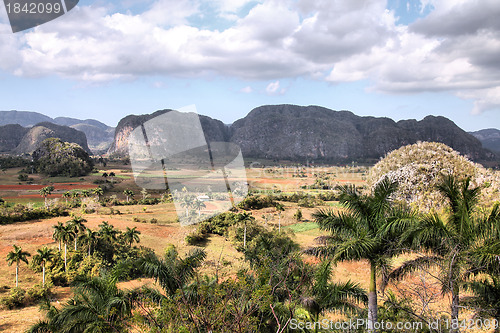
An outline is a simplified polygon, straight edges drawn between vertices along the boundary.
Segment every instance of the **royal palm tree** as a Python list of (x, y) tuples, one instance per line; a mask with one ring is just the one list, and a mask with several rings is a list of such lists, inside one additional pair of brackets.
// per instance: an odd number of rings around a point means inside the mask
[(98, 188), (93, 189), (92, 193), (97, 196), (97, 200), (100, 200), (100, 195), (101, 197), (104, 193), (104, 190), (100, 187), (96, 187)]
[(255, 220), (253, 216), (249, 213), (245, 212), (241, 212), (243, 213), (238, 214), (238, 220), (244, 224), (244, 239), (243, 237), (244, 245), (244, 249), (246, 249), (247, 228), (247, 222)]
[(122, 236), (126, 243), (128, 243), (130, 247), (132, 246), (133, 242), (137, 242), (138, 244), (140, 241), (140, 237), (138, 236), (142, 233), (139, 231), (138, 231), (136, 227), (131, 228), (127, 227), (125, 232), (124, 232)]
[[(448, 213), (441, 215), (434, 213), (426, 215), (404, 233), (401, 238), (401, 244), (410, 247), (415, 250), (428, 253), (406, 262), (390, 274), (388, 278), (398, 280), (418, 269), (426, 269), (430, 267), (437, 267), (439, 271), (439, 279), (442, 294), (451, 293), (451, 320), (458, 320), (460, 303), (460, 290), (470, 277), (478, 273), (494, 270), (498, 273), (498, 259), (500, 255), (500, 210), (497, 203), (488, 214), (482, 214), (476, 210), (479, 201), (480, 187), (471, 187), (470, 178), (460, 181), (451, 175), (447, 175), (436, 185), (440, 193), (445, 197), (448, 204)], [(458, 332), (452, 328), (451, 332)]]
[(195, 200), (194, 196), (185, 194), (183, 194), (181, 205), (183, 207), (185, 207), (186, 211), (186, 217), (190, 216), (189, 215), (189, 208), (192, 207), (195, 201)]
[(370, 281), (368, 297), (368, 317), (367, 326), (369, 332), (373, 332), (375, 323), (377, 319), (377, 273), (386, 277), (390, 270), (392, 257), (404, 252), (394, 246), (400, 231), (391, 227), (392, 223), (401, 227), (410, 223), (414, 217), (412, 213), (404, 207), (396, 207), (391, 200), (391, 195), (397, 190), (397, 184), (386, 178), (376, 184), (370, 195), (360, 195), (354, 186), (341, 186), (340, 202), (344, 209), (337, 212), (330, 210), (318, 210), (312, 215), (322, 230), (330, 231), (331, 235), (327, 245), (309, 250), (315, 254), (329, 257), (335, 261), (350, 261), (367, 260), (370, 266)]
[(103, 221), (99, 226), (99, 230), (98, 233), (100, 237), (109, 242), (117, 241), (117, 237), (119, 233), (118, 230), (115, 229), (113, 225), (110, 225), (107, 221)]
[(71, 225), (66, 225), (61, 229), (60, 233), (61, 241), (63, 242), (64, 246), (64, 261), (65, 271), (67, 271), (67, 247), (68, 243), (74, 240), (75, 236), (74, 230)]
[(61, 250), (62, 236), (63, 230), (65, 227), (63, 223), (62, 222), (58, 222), (58, 224), (54, 226), (53, 227), (54, 230), (53, 237), (54, 240), (58, 241), (58, 245), (59, 253)]
[(89, 197), (90, 193), (90, 191), (88, 190), (84, 190), (86, 189), (80, 191), (81, 196), (85, 198)]
[(26, 258), (30, 256), (30, 253), (27, 252), (22, 250), (22, 248), (15, 245), (13, 245), (13, 250), (8, 253), (6, 259), (10, 267), (15, 261), (16, 265), (16, 287), (18, 287), (19, 263), (22, 261), (28, 264), (28, 259)]
[(53, 250), (46, 247), (37, 250), (37, 254), (33, 256), (33, 263), (36, 265), (41, 265), (42, 267), (42, 285), (45, 286), (45, 269), (46, 263), (51, 261), (54, 257), (54, 253)]
[(72, 229), (72, 230), (74, 234), (74, 250), (77, 251), (77, 247), (78, 235), (86, 229), (86, 226), (83, 224), (88, 221), (87, 220), (83, 218), (78, 216), (74, 216), (72, 219), (67, 221), (67, 226)]
[(134, 195), (135, 195), (133, 191), (129, 189), (125, 189), (127, 190), (123, 190), (125, 191), (123, 192), (126, 197), (126, 201), (129, 202), (129, 199), (134, 197)]
[[(365, 291), (357, 284), (350, 281), (339, 283), (334, 283), (330, 282), (332, 271), (332, 260), (325, 260), (321, 262), (316, 270), (309, 293), (305, 296), (301, 297), (301, 302), (311, 315), (312, 322), (319, 322), (319, 316), (326, 311), (332, 311), (339, 310), (345, 313), (360, 313), (360, 309), (359, 304), (367, 303), (367, 296)], [(318, 325), (315, 325), (315, 332), (318, 332)]]
[(47, 209), (47, 197), (54, 191), (54, 187), (52, 186), (46, 186), (39, 190), (40, 195), (44, 198), (44, 204)]
[(283, 205), (279, 203), (278, 202), (275, 206), (276, 211), (278, 212), (279, 218), (279, 228), (278, 230), (280, 233), (281, 229), (281, 213), (285, 210)]
[(198, 210), (198, 215), (200, 218), (201, 214), (201, 209), (206, 207), (205, 203), (201, 200), (195, 199), (193, 203), (193, 208), (197, 210)]
[(69, 191), (65, 191), (67, 192), (64, 192), (62, 196), (64, 197), (62, 198), (65, 198), (66, 205), (68, 202), (68, 198), (72, 197), (71, 196), (71, 192)]
[(87, 228), (79, 237), (80, 243), (84, 245), (87, 248), (88, 256), (90, 256), (94, 247), (98, 240), (98, 233), (91, 230), (91, 229)]

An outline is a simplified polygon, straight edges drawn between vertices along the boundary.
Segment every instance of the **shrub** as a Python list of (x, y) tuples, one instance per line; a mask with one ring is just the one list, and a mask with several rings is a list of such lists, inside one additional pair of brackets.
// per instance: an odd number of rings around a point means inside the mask
[(297, 210), (293, 217), (294, 217), (295, 220), (300, 221), (302, 220), (303, 216), (302, 211), (299, 209), (297, 209)]
[(196, 229), (196, 230), (188, 234), (185, 238), (186, 243), (189, 245), (197, 245), (207, 240), (209, 234), (201, 232), (199, 229)]

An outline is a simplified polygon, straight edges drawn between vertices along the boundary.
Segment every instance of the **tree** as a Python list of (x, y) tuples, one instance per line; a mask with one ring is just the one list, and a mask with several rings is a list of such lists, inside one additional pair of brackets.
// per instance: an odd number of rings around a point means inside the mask
[(72, 197), (71, 196), (71, 192), (69, 191), (65, 191), (67, 192), (64, 192), (62, 196), (64, 197), (62, 198), (65, 198), (66, 205), (68, 202), (68, 198)]
[(129, 202), (129, 198), (133, 198), (134, 196), (134, 192), (132, 190), (128, 189), (125, 189), (127, 190), (123, 190), (125, 191), (123, 192), (126, 197), (126, 201)]
[(115, 175), (116, 176), (114, 172), (110, 172), (109, 175), (110, 178), (111, 176), (111, 181), (113, 184), (114, 180)]
[(93, 194), (97, 196), (97, 200), (100, 200), (100, 195), (101, 197), (104, 193), (104, 190), (100, 187), (98, 187), (92, 190)]
[(28, 259), (26, 258), (30, 256), (30, 253), (27, 252), (22, 250), (22, 248), (15, 245), (12, 245), (14, 249), (7, 254), (7, 258), (6, 259), (10, 267), (15, 261), (16, 265), (16, 289), (18, 286), (19, 264), (22, 261), (28, 264)]
[(61, 229), (60, 234), (61, 239), (64, 245), (64, 261), (65, 271), (67, 271), (67, 244), (75, 238), (74, 228), (70, 225), (66, 225)]
[(464, 286), (465, 289), (474, 293), (474, 296), (465, 297), (463, 298), (464, 304), (473, 309), (479, 318), (491, 318), (495, 319), (497, 324), (495, 328), (495, 333), (500, 333), (500, 277), (495, 274), (487, 276), (480, 280), (467, 282)]
[(201, 214), (201, 209), (206, 207), (205, 203), (203, 201), (196, 199), (193, 202), (192, 206), (197, 210), (198, 210), (198, 215), (200, 218)]
[(126, 243), (128, 243), (130, 247), (132, 246), (133, 242), (137, 242), (138, 244), (140, 241), (140, 237), (138, 236), (142, 233), (136, 229), (136, 227), (131, 228), (127, 227), (125, 232), (124, 232), (122, 236)]
[[(312, 322), (319, 322), (319, 316), (326, 311), (331, 311), (340, 310), (344, 313), (359, 313), (360, 311), (358, 304), (362, 304), (367, 302), (367, 296), (365, 291), (357, 284), (350, 281), (339, 283), (330, 283), (332, 272), (331, 266), (332, 262), (329, 260), (324, 260), (319, 265), (316, 270), (309, 293), (305, 296), (301, 297), (301, 301), (303, 305), (311, 315)], [(318, 327), (316, 324), (314, 332), (318, 332)]]
[(99, 226), (99, 228), (100, 228), (98, 232), (101, 237), (105, 240), (109, 242), (112, 242), (117, 240), (117, 236), (119, 232), (115, 229), (113, 225), (110, 225), (107, 221), (103, 221)]
[(281, 212), (285, 211), (284, 206), (282, 204), (278, 203), (275, 206), (276, 211), (278, 212), (279, 218), (279, 233), (281, 230)]
[(61, 251), (62, 235), (64, 231), (65, 226), (64, 225), (62, 222), (58, 222), (58, 224), (54, 226), (53, 227), (54, 230), (53, 235), (54, 240), (58, 241), (58, 244), (59, 252)]
[(251, 214), (246, 212), (245, 212), (238, 214), (238, 216), (237, 217), (239, 221), (244, 223), (244, 236), (243, 240), (244, 246), (243, 244), (244, 249), (246, 249), (247, 233), (247, 222), (255, 220)]
[(386, 178), (377, 184), (370, 195), (360, 195), (354, 186), (340, 186), (340, 203), (345, 209), (337, 213), (331, 210), (318, 210), (313, 215), (320, 228), (331, 233), (328, 245), (311, 250), (314, 254), (330, 257), (335, 261), (367, 260), (370, 265), (370, 283), (368, 297), (368, 331), (373, 332), (375, 323), (377, 319), (377, 273), (380, 272), (384, 277), (388, 274), (392, 257), (402, 253), (402, 249), (396, 248), (395, 242), (398, 238), (399, 229), (390, 227), (394, 224), (401, 228), (413, 220), (413, 214), (403, 207), (395, 207), (390, 198), (397, 188), (397, 184)]
[(81, 193), (81, 196), (85, 198), (89, 197), (90, 193), (90, 191), (88, 190), (83, 189), (85, 190), (81, 190), (80, 195)]
[(180, 258), (176, 249), (173, 245), (166, 248), (164, 258), (159, 258), (153, 253), (151, 253), (147, 256), (139, 261), (141, 265), (141, 271), (147, 276), (155, 279), (157, 283), (161, 286), (168, 295), (174, 295), (178, 289), (184, 287), (195, 274), (195, 269), (199, 267), (207, 255), (202, 249), (191, 250), (185, 258)]
[(45, 269), (46, 263), (51, 261), (54, 257), (54, 255), (53, 250), (46, 247), (41, 248), (43, 249), (38, 249), (36, 254), (33, 258), (33, 263), (36, 265), (41, 265), (42, 267), (42, 285), (45, 286)]
[(147, 189), (143, 188), (142, 188), (141, 192), (140, 192), (142, 196), (142, 200), (144, 201), (145, 200), (149, 197), (149, 193), (148, 195)]
[(104, 172), (102, 175), (103, 178), (104, 176), (105, 182), (107, 182), (107, 177), (109, 176), (108, 173)]
[[(498, 259), (500, 255), (500, 211), (498, 203), (493, 207), (488, 214), (482, 214), (476, 210), (480, 193), (480, 187), (470, 187), (470, 177), (460, 182), (454, 175), (447, 175), (437, 184), (437, 189), (446, 199), (449, 213), (443, 217), (436, 213), (427, 214), (402, 234), (401, 245), (407, 245), (417, 251), (426, 251), (429, 255), (422, 255), (406, 262), (389, 275), (390, 279), (398, 280), (418, 269), (426, 269), (430, 267), (437, 267), (440, 272), (438, 278), (441, 285), (441, 293), (451, 293), (451, 320), (458, 320), (460, 303), (460, 290), (465, 282), (473, 275), (483, 272), (495, 271), (498, 275)], [(458, 332), (453, 328), (451, 332)]]
[(45, 186), (47, 187), (43, 187), (39, 192), (40, 194), (44, 199), (45, 208), (48, 208), (47, 201), (47, 196), (48, 196), (54, 191), (54, 187), (52, 186)]
[(301, 221), (303, 217), (302, 211), (299, 209), (298, 208), (295, 214), (294, 213), (294, 217), (297, 221)]
[(186, 217), (190, 216), (189, 215), (189, 208), (194, 204), (195, 200), (194, 196), (190, 195), (184, 194), (182, 198), (181, 205), (183, 207), (185, 207), (186, 211)]
[(58, 331), (65, 332), (124, 332), (129, 331), (130, 327), (127, 327), (127, 319), (132, 315), (133, 301), (133, 293), (121, 290), (117, 287), (117, 277), (115, 273), (111, 272), (102, 276), (89, 279), (80, 279), (75, 282), (74, 295), (49, 321), (48, 326), (57, 327)]
[(74, 250), (77, 251), (77, 245), (78, 235), (86, 229), (86, 226), (83, 224), (88, 221), (82, 217), (74, 216), (71, 220), (67, 221), (67, 224), (69, 228), (71, 228), (74, 234)]
[(98, 238), (98, 233), (93, 231), (89, 228), (87, 228), (84, 232), (84, 233), (79, 236), (80, 243), (87, 247), (88, 256), (90, 256), (93, 249), (93, 248), (97, 242)]

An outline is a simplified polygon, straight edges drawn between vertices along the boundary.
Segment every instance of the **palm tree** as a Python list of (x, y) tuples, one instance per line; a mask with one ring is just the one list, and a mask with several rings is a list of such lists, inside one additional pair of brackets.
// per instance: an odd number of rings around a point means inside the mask
[(65, 228), (63, 223), (62, 222), (58, 222), (58, 224), (54, 226), (53, 227), (54, 231), (53, 236), (54, 240), (58, 241), (59, 251), (60, 253), (61, 249), (61, 246), (63, 229)]
[(123, 190), (125, 191), (123, 192), (126, 197), (126, 201), (129, 202), (129, 199), (132, 198), (133, 198), (134, 194), (135, 193), (131, 190), (129, 189), (125, 189), (127, 190)]
[(91, 230), (92, 229), (87, 228), (84, 232), (84, 233), (79, 236), (80, 243), (87, 247), (88, 255), (89, 257), (91, 254), (93, 246), (97, 243), (97, 241), (98, 233)]
[[(497, 203), (488, 214), (481, 214), (477, 212), (476, 207), (478, 203), (480, 191), (479, 187), (470, 188), (470, 177), (460, 182), (453, 175), (447, 175), (438, 183), (437, 188), (447, 201), (449, 210), (444, 219), (437, 212), (426, 215), (404, 233), (401, 238), (401, 245), (406, 244), (419, 251), (426, 251), (429, 255), (422, 255), (405, 263), (390, 274), (388, 278), (398, 280), (418, 269), (425, 269), (429, 267), (436, 267), (440, 270), (439, 279), (442, 294), (451, 293), (451, 320), (458, 320), (460, 301), (459, 293), (464, 284), (472, 275), (493, 270), (498, 273), (498, 259), (500, 255), (500, 209)], [(451, 332), (458, 332), (452, 328)]]
[(203, 201), (196, 199), (195, 199), (192, 204), (195, 209), (198, 210), (198, 215), (200, 218), (201, 214), (201, 209), (206, 207), (205, 203)]
[(36, 265), (41, 265), (42, 267), (42, 285), (45, 286), (45, 266), (47, 262), (51, 261), (54, 257), (54, 255), (53, 250), (46, 247), (41, 248), (43, 249), (38, 249), (36, 254), (33, 258), (33, 263)]
[(127, 327), (127, 319), (132, 315), (133, 301), (133, 293), (127, 291), (121, 290), (117, 287), (117, 279), (114, 273), (109, 273), (103, 276), (95, 277), (89, 280), (85, 279), (75, 281), (74, 297), (67, 302), (48, 322), (49, 327), (57, 327), (59, 332), (121, 332), (130, 331)]
[(473, 281), (469, 282), (464, 285), (465, 289), (474, 293), (474, 296), (465, 297), (462, 299), (464, 304), (474, 309), (476, 316), (483, 318), (491, 318), (495, 319), (497, 324), (494, 333), (500, 333), (500, 277), (495, 274), (491, 274), (478, 281)]
[(113, 225), (110, 225), (107, 221), (103, 221), (99, 226), (99, 228), (100, 228), (98, 232), (101, 237), (107, 241), (112, 242), (117, 240), (117, 236), (119, 232), (115, 229)]
[(104, 193), (104, 190), (100, 187), (96, 187), (98, 188), (93, 189), (92, 193), (97, 196), (97, 200), (99, 201), (100, 199), (100, 195), (101, 197)]
[[(331, 265), (333, 261), (325, 260), (321, 262), (316, 271), (313, 279), (309, 294), (301, 299), (303, 305), (311, 315), (312, 322), (319, 322), (319, 317), (323, 312), (328, 311), (340, 310), (344, 313), (348, 312), (353, 313), (361, 312), (358, 304), (367, 303), (367, 296), (365, 291), (357, 284), (350, 281), (339, 283), (331, 283), (330, 280), (332, 273)], [(318, 332), (318, 325), (315, 325), (315, 332)]]
[(238, 214), (238, 220), (244, 223), (244, 249), (246, 249), (247, 227), (247, 222), (252, 221), (254, 220), (253, 216), (249, 213), (245, 212)]
[(278, 230), (280, 233), (281, 229), (281, 212), (285, 211), (284, 206), (282, 204), (278, 203), (275, 206), (276, 211), (278, 212), (279, 218), (279, 228)]
[(71, 196), (71, 192), (69, 191), (65, 191), (67, 192), (64, 192), (62, 196), (65, 198), (66, 205), (68, 202), (68, 198), (72, 197)]
[(82, 217), (74, 216), (71, 220), (67, 221), (67, 225), (71, 228), (74, 234), (74, 250), (77, 251), (77, 245), (78, 235), (86, 229), (86, 226), (83, 224), (88, 221)]
[(11, 266), (15, 261), (16, 265), (16, 287), (18, 287), (18, 285), (19, 265), (20, 261), (24, 261), (28, 265), (28, 261), (27, 257), (31, 254), (27, 252), (22, 250), (22, 248), (15, 245), (13, 245), (13, 250), (7, 254), (6, 260), (7, 260), (9, 266)]
[(109, 176), (108, 173), (104, 172), (102, 175), (103, 178), (104, 176), (105, 182), (107, 182), (107, 177)]
[(131, 228), (127, 227), (125, 232), (123, 234), (123, 238), (129, 245), (131, 247), (134, 241), (138, 243), (140, 242), (140, 240), (139, 236), (141, 233), (140, 231), (136, 230), (136, 227)]
[(397, 184), (386, 178), (374, 187), (372, 194), (368, 195), (362, 195), (358, 193), (354, 186), (341, 186), (340, 203), (345, 209), (339, 212), (335, 212), (331, 210), (318, 210), (313, 215), (320, 228), (331, 233), (328, 245), (309, 250), (317, 255), (322, 255), (330, 257), (335, 261), (367, 260), (370, 265), (370, 281), (368, 297), (368, 331), (373, 332), (377, 317), (377, 272), (386, 277), (389, 271), (392, 257), (402, 253), (402, 249), (395, 248), (395, 240), (397, 240), (399, 230), (391, 227), (394, 223), (401, 228), (413, 219), (413, 214), (403, 207), (394, 207), (390, 198), (397, 188)]
[(47, 207), (47, 196), (48, 196), (54, 191), (54, 187), (52, 186), (46, 186), (39, 190), (40, 195), (44, 198), (44, 202), (46, 209)]
[(185, 207), (186, 211), (186, 217), (190, 216), (189, 215), (189, 208), (193, 205), (195, 200), (194, 196), (184, 194), (182, 198), (181, 205), (183, 207)]
[(67, 245), (70, 241), (74, 240), (75, 236), (74, 230), (71, 225), (66, 225), (61, 229), (60, 234), (61, 239), (64, 245), (64, 259), (65, 271), (67, 271)]
[(111, 182), (114, 182), (115, 173), (114, 172), (110, 172), (109, 175), (111, 178)]
[(82, 197), (86, 198), (89, 197), (90, 193), (90, 191), (88, 190), (83, 189), (85, 190), (81, 190), (81, 192), (80, 192)]
[(172, 245), (165, 250), (165, 255), (163, 259), (158, 258), (153, 252), (143, 259), (140, 259), (141, 269), (144, 275), (155, 279), (168, 295), (174, 295), (177, 291), (188, 283), (190, 279), (194, 277), (196, 268), (200, 267), (207, 254), (201, 249), (191, 250), (185, 258), (179, 258), (176, 248)]

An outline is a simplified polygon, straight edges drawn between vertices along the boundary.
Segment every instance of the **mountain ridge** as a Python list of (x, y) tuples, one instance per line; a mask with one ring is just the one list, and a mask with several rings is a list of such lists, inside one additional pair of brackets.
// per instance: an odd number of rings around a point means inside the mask
[[(419, 121), (414, 119), (395, 121), (387, 117), (359, 116), (350, 111), (336, 111), (320, 106), (302, 106), (284, 104), (280, 105), (265, 105), (253, 109), (247, 115), (228, 126), (217, 120), (206, 116), (199, 116), (208, 141), (230, 141), (239, 145), (245, 157), (288, 160), (319, 160), (337, 162), (351, 160), (377, 160), (393, 149), (420, 141), (435, 141), (444, 143), (474, 160), (490, 160), (498, 158), (495, 154), (483, 148), (480, 141), (457, 126), (453, 121), (441, 116), (428, 116)], [(136, 126), (168, 110), (161, 110), (153, 113), (138, 116), (132, 115), (122, 118), (115, 130), (115, 140), (107, 153), (122, 156), (126, 153), (128, 135)]]

